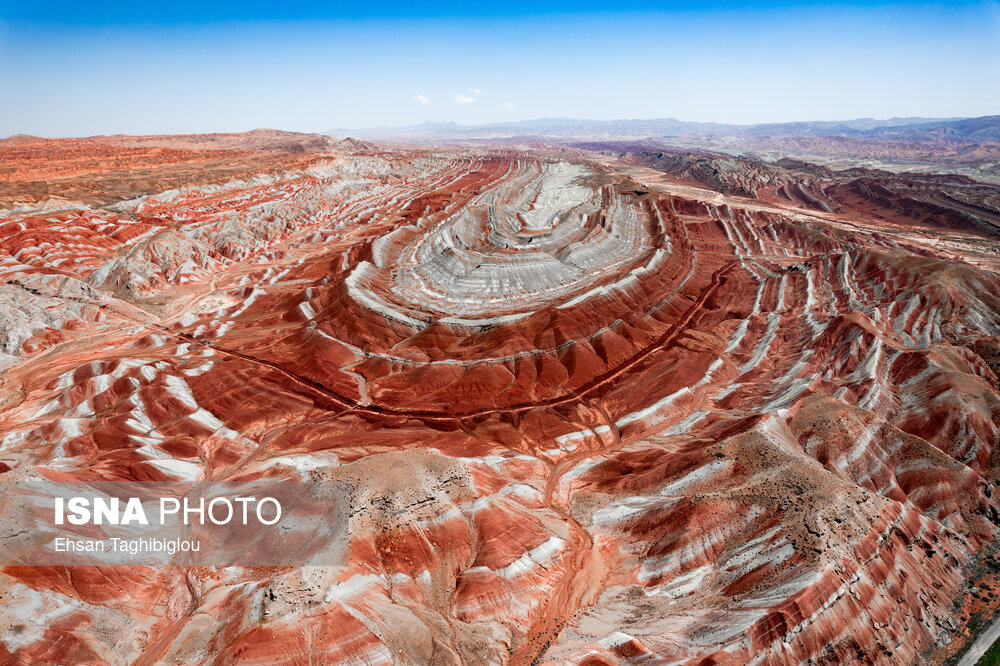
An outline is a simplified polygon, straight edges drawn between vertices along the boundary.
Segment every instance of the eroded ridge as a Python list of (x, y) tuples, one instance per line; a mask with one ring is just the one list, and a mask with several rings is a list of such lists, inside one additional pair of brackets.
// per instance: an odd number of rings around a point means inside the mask
[(968, 571), (997, 536), (996, 457), (999, 418), (1000, 288), (988, 230), (975, 225), (947, 236), (905, 218), (877, 218), (781, 198), (741, 198), (625, 161), (516, 151), (391, 151), (345, 145), (280, 173), (165, 191), (100, 207), (8, 209), (0, 221), (0, 341), (4, 342), (0, 469), (7, 481), (32, 476), (145, 480), (310, 478), (342, 480), (350, 489), (350, 554), (346, 567), (197, 569), (8, 567), (0, 577), (0, 652), (19, 661), (74, 663), (526, 663), (798, 663), (808, 659), (899, 663), (946, 644), (960, 630), (952, 603), (966, 591)]

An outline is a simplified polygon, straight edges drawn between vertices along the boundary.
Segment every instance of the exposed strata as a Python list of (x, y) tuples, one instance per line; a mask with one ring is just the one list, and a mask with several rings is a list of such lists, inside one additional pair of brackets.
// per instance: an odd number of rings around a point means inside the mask
[(70, 140), (50, 139), (21, 135), (0, 140), (0, 208), (30, 211), (66, 209), (81, 206), (103, 206), (136, 197), (194, 185), (219, 184), (265, 175), (273, 175), (325, 162), (337, 151), (353, 152), (371, 150), (373, 146), (350, 139), (340, 142), (322, 135), (263, 130), (238, 134), (209, 134), (162, 136), (101, 136)]
[[(948, 640), (957, 628), (952, 603), (966, 588), (965, 570), (996, 538), (1000, 295), (995, 252), (995, 188), (965, 181), (897, 181), (876, 172), (860, 173), (873, 187), (847, 186), (853, 176), (736, 160), (724, 173), (700, 157), (680, 169), (652, 160), (489, 150), (388, 152), (346, 144), (270, 171), (66, 210), (13, 209), (0, 222), (0, 342), (4, 343), (0, 463), (8, 480), (34, 474), (146, 480), (243, 479), (313, 475), (351, 485), (351, 552), (346, 568), (103, 568), (7, 567), (0, 578), (0, 653), (25, 663), (339, 663), (759, 663), (907, 661)], [(899, 193), (914, 192), (951, 212), (931, 214)]]

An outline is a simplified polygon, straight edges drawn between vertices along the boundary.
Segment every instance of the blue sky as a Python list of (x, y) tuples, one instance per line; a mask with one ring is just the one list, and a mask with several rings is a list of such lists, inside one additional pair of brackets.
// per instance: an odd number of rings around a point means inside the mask
[(46, 136), (243, 130), (264, 127), (309, 131), (447, 120), (467, 124), (558, 116), (599, 119), (673, 117), (688, 120), (747, 123), (902, 116), (968, 116), (1000, 114), (1000, 2), (926, 4), (766, 2), (650, 3), (510, 3), (485, 7), (475, 2), (314, 4), (293, 2), (74, 3), (0, 0), (0, 136), (21, 132)]

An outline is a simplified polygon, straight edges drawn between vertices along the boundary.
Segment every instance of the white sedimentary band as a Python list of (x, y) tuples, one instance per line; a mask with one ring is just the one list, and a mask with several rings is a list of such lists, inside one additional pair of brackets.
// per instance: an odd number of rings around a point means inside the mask
[(513, 322), (548, 306), (571, 307), (595, 296), (629, 288), (643, 274), (659, 270), (670, 251), (669, 237), (657, 242), (650, 230), (663, 223), (640, 208), (635, 200), (615, 194), (608, 189), (581, 185), (591, 172), (585, 167), (564, 162), (519, 161), (503, 178), (464, 207), (439, 219), (421, 221), (418, 225), (400, 228), (373, 243), (373, 262), (359, 262), (347, 279), (348, 292), (354, 299), (382, 315), (411, 326), (423, 326), (435, 321), (458, 325), (479, 326)]

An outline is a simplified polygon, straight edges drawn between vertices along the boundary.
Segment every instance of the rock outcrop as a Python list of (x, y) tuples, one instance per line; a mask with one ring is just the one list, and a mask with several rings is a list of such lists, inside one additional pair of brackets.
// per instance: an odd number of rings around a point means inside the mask
[[(963, 180), (924, 186), (874, 171), (844, 176), (752, 161), (645, 160), (483, 149), (392, 151), (342, 145), (282, 166), (271, 155), (268, 170), (227, 180), (131, 193), (126, 201), (68, 209), (10, 208), (0, 220), (1, 477), (50, 473), (111, 480), (276, 479), (312, 475), (349, 484), (350, 555), (345, 567), (268, 568), (6, 567), (0, 574), (0, 658), (22, 663), (791, 664), (911, 661), (958, 635), (954, 603), (967, 591), (969, 568), (992, 549), (1000, 521), (996, 487), (1000, 441), (1000, 286), (994, 229), (996, 188)], [(967, 218), (929, 213), (931, 201)]]

